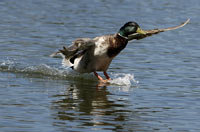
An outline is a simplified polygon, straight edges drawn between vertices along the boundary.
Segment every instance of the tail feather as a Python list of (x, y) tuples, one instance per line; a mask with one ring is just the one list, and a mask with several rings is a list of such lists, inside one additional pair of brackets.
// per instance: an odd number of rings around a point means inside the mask
[(62, 65), (72, 67), (75, 65), (70, 62), (70, 58), (66, 59), (68, 58), (63, 58)]
[(54, 53), (49, 56), (52, 57), (56, 57), (57, 55), (61, 55), (63, 57), (63, 61), (62, 64), (66, 66), (71, 66), (71, 67), (75, 64), (73, 64), (76, 58), (79, 57), (84, 54), (87, 50), (88, 49), (94, 46), (95, 46), (95, 41), (90, 39), (91, 38), (82, 38), (75, 40), (71, 46), (67, 47), (63, 46), (63, 49), (61, 49), (57, 52)]
[(69, 50), (64, 46), (62, 47), (64, 48), (50, 55), (50, 57), (56, 57), (57, 55), (61, 55), (63, 59), (62, 63), (64, 66), (68, 66), (73, 67), (71, 66), (75, 65), (70, 62), (70, 59), (76, 54), (77, 50)]

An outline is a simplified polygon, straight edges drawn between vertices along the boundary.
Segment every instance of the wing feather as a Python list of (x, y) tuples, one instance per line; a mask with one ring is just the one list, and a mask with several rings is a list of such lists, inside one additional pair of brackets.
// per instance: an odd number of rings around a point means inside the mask
[(136, 33), (128, 36), (128, 40), (130, 41), (134, 39), (138, 39), (136, 40), (142, 39), (149, 36), (160, 33), (161, 32), (163, 32), (177, 29), (182, 27), (189, 23), (190, 19), (186, 19), (188, 20), (183, 23), (177, 26), (173, 27), (172, 27), (161, 29), (146, 30), (143, 30), (147, 33), (145, 34), (140, 34)]
[(72, 45), (71, 45), (68, 47), (63, 46), (63, 49), (59, 50), (59, 51), (54, 53), (49, 56), (53, 57), (56, 56), (56, 55), (61, 53), (61, 54), (65, 56), (65, 58), (70, 58), (74, 56), (75, 55), (77, 55), (75, 54), (83, 51), (86, 50), (95, 45), (95, 41), (93, 39), (87, 38), (78, 38), (80, 39), (75, 39), (77, 40), (73, 41)]

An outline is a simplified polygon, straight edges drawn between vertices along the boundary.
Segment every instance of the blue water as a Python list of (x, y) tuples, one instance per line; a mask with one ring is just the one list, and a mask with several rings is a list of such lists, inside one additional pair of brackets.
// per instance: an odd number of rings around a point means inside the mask
[[(1, 0), (0, 3), (0, 108), (0, 132), (64, 132), (68, 131), (73, 132), (87, 132), (91, 131), (104, 132), (120, 131), (125, 132), (200, 132), (200, 42), (199, 32), (200, 22), (199, 14), (200, 8), (200, 0), (194, 0), (189, 1), (183, 0), (170, 0), (166, 1), (152, 0), (135, 1), (131, 0), (117, 0), (113, 1), (99, 0), (90, 1), (88, 0), (19, 0)], [(111, 84), (105, 85), (99, 83), (93, 74), (79, 74), (61, 65), (61, 58), (51, 58), (49, 55), (65, 45), (70, 45), (73, 40), (80, 37), (94, 37), (106, 34), (116, 33), (123, 24), (128, 21), (136, 21), (144, 29), (164, 28), (178, 25), (188, 18), (192, 19), (190, 23), (184, 27), (180, 29), (163, 33), (137, 41), (131, 41), (123, 52), (114, 59), (108, 71), (113, 80)]]

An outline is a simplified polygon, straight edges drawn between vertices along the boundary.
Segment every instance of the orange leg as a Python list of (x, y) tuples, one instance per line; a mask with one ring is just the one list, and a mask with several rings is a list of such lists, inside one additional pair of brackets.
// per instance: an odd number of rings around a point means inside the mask
[(104, 76), (105, 75), (107, 79), (105, 80), (100, 76), (99, 76), (97, 72), (94, 72), (94, 74), (98, 79), (99, 80), (104, 83), (108, 83), (108, 80), (110, 80), (110, 78), (106, 72), (104, 72)]
[(111, 79), (107, 73), (108, 72), (104, 72), (104, 74), (107, 80), (111, 80)]
[(94, 71), (94, 75), (100, 80), (103, 81), (104, 79), (95, 72)]

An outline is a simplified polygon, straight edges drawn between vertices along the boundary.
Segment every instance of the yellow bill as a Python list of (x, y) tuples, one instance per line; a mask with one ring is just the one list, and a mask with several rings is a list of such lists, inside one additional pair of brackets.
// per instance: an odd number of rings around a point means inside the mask
[(146, 32), (139, 27), (138, 28), (136, 32), (140, 34), (146, 34)]

